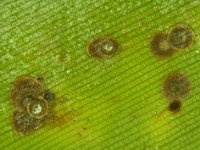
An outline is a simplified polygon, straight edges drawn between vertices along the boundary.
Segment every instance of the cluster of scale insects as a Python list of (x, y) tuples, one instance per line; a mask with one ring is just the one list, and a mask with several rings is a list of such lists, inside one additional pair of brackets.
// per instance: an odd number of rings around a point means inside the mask
[(10, 100), (14, 109), (12, 117), (13, 127), (17, 133), (18, 133), (22, 135), (26, 135), (40, 128), (50, 121), (54, 118), (55, 120), (55, 116), (52, 110), (53, 107), (55, 102), (55, 96), (53, 92), (52, 93), (50, 89), (45, 89), (43, 85), (39, 80), (32, 77), (26, 76), (19, 76), (14, 82), (12, 87), (10, 91)]
[[(26, 135), (35, 131), (56, 118), (53, 112), (53, 107), (55, 104), (55, 97), (53, 93), (49, 89), (45, 89), (40, 79), (36, 79), (32, 77), (26, 76), (22, 76), (17, 78), (16, 78), (10, 91), (10, 100), (14, 109), (12, 117), (13, 127), (17, 133), (22, 135)], [(150, 48), (153, 53), (159, 58), (166, 59), (173, 55), (175, 52), (182, 51), (189, 48), (192, 44), (194, 40), (194, 34), (192, 30), (188, 25), (179, 23), (174, 26), (170, 29), (168, 33), (162, 32), (156, 33), (153, 37), (151, 41)], [(169, 110), (173, 112), (179, 112), (181, 108), (183, 100), (189, 95), (191, 88), (191, 83), (188, 77), (182, 72), (173, 72), (165, 77), (163, 84), (163, 93), (170, 102), (168, 106)], [(116, 39), (109, 37), (100, 37), (92, 40), (88, 43), (87, 47), (87, 51), (88, 55), (98, 60), (102, 60), (107, 59), (113, 56), (118, 52), (120, 47)]]
[[(190, 26), (180, 23), (174, 26), (170, 29), (168, 33), (162, 32), (155, 34), (151, 42), (151, 50), (157, 57), (166, 59), (173, 55), (176, 52), (180, 52), (185, 50), (189, 48), (192, 44), (195, 36), (193, 31)], [(163, 91), (166, 98), (170, 100), (170, 103), (168, 107), (170, 111), (175, 112), (175, 113), (180, 111), (181, 109), (182, 103), (185, 98), (189, 95), (191, 88), (191, 83), (188, 77), (185, 73), (181, 72), (173, 72), (171, 73), (165, 77), (163, 85)]]

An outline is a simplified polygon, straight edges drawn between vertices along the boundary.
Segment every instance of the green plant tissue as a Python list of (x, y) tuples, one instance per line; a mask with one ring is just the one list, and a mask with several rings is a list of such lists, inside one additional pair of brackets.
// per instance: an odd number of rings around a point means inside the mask
[[(7, 150), (78, 150), (200, 150), (200, 50), (200, 0), (96, 0), (0, 0), (0, 7), (0, 101), (0, 150)], [(14, 109), (10, 101), (9, 93), (15, 79), (23, 75), (44, 78), (43, 84), (54, 92), (57, 112), (64, 115), (64, 119), (54, 123), (49, 123), (28, 135), (22, 136), (17, 133), (13, 127), (12, 116)], [(193, 43), (188, 49), (178, 51), (168, 58), (162, 59), (155, 56), (151, 49), (151, 40), (155, 33), (160, 32), (168, 33), (170, 28), (178, 23), (184, 23), (191, 27), (195, 35)], [(163, 80), (168, 74), (175, 71), (182, 72), (187, 75), (191, 82), (191, 90), (188, 97), (184, 99), (180, 112), (174, 114), (168, 110), (169, 101), (162, 92)], [(118, 52), (111, 57), (102, 60), (98, 60), (88, 55), (88, 43), (92, 40), (101, 37), (110, 37), (116, 40), (119, 45)]]

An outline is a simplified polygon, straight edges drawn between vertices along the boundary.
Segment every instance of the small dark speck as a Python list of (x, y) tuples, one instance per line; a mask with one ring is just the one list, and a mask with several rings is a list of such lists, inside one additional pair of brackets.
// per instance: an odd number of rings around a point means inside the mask
[(46, 91), (45, 89), (44, 98), (45, 99), (50, 102), (56, 101), (55, 100), (55, 94), (49, 89), (47, 89)]
[(81, 129), (86, 130), (88, 129), (84, 127)]
[(181, 101), (177, 100), (172, 101), (169, 105), (169, 110), (176, 113), (176, 112), (180, 111), (181, 107)]

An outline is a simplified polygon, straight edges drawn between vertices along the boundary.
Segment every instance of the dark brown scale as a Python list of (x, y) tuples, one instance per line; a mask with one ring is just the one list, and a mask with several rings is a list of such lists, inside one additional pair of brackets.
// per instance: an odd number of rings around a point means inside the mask
[(44, 89), (41, 83), (37, 80), (31, 77), (23, 76), (21, 77), (20, 77), (15, 80), (13, 85), (10, 91), (10, 98), (12, 105), (13, 103), (14, 108), (19, 110), (23, 111), (25, 110), (27, 105), (32, 101), (37, 98), (44, 93)]
[(181, 109), (181, 107), (182, 105), (180, 100), (176, 100), (172, 101), (169, 105), (169, 110), (172, 112), (176, 113), (180, 111)]
[(94, 40), (91, 41), (88, 46), (88, 51), (89, 55), (97, 59), (104, 59), (112, 56), (118, 51), (119, 45), (116, 40), (113, 39), (108, 37), (101, 37), (103, 38), (98, 38)]
[(189, 94), (191, 89), (191, 83), (187, 76), (181, 73), (177, 73), (179, 72), (175, 73), (172, 73), (167, 76), (164, 81), (163, 88), (165, 96), (169, 99), (172, 100), (176, 99), (181, 100), (185, 99)]
[(22, 135), (26, 135), (31, 133), (35, 131), (41, 127), (42, 127), (44, 120), (40, 119), (36, 119), (32, 117), (25, 111), (21, 112), (19, 111), (15, 111), (13, 114), (13, 126), (16, 132)]
[(167, 58), (171, 56), (172, 56), (172, 55), (174, 52), (174, 50), (170, 45), (167, 39), (167, 36), (169, 36), (165, 33), (160, 32), (160, 33), (155, 34), (151, 42), (151, 51), (157, 56), (161, 58)]
[(49, 102), (54, 102), (55, 100), (55, 94), (49, 89), (48, 89), (44, 91), (44, 99), (48, 101)]
[(171, 28), (169, 33), (168, 36), (168, 40), (170, 44), (174, 49), (181, 50), (185, 49), (192, 45), (192, 44), (194, 40), (194, 33), (190, 27), (188, 25), (184, 24), (179, 24)]
[(47, 102), (42, 98), (37, 99), (39, 100), (35, 100), (28, 104), (27, 107), (27, 111), (30, 116), (34, 118), (41, 119), (45, 117), (46, 116), (47, 116), (49, 109)]

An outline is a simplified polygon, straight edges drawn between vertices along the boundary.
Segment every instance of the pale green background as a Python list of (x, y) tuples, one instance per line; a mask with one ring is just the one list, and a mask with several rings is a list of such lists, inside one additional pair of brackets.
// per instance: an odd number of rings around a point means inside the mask
[[(0, 35), (1, 39), (0, 46), (0, 143), (0, 150), (32, 150), (37, 149), (49, 150), (53, 149), (80, 150), (86, 149), (97, 150), (166, 150), (200, 150), (200, 52), (200, 0), (112, 0), (11, 0), (0, 0)], [(42, 75), (45, 79), (45, 85), (54, 91), (58, 101), (65, 98), (65, 102), (58, 103), (58, 110), (65, 113), (74, 111), (72, 120), (59, 126), (49, 125), (26, 137), (21, 137), (13, 132), (11, 125), (11, 117), (13, 109), (9, 101), (9, 90), (15, 78), (24, 74), (35, 77)], [(150, 40), (155, 33), (160, 31), (167, 32), (175, 24), (181, 22), (186, 23), (192, 27), (196, 36), (193, 45), (185, 51), (178, 52), (170, 58), (165, 60), (160, 60), (151, 53), (149, 49)], [(192, 90), (188, 98), (184, 101), (182, 111), (175, 115), (165, 110), (169, 101), (162, 95), (162, 82), (164, 77), (172, 71), (181, 71), (188, 75), (192, 83)], [(110, 36), (116, 39), (120, 44), (119, 53), (112, 58), (101, 61), (88, 57), (86, 50), (87, 43), (92, 39), (101, 36)]]

